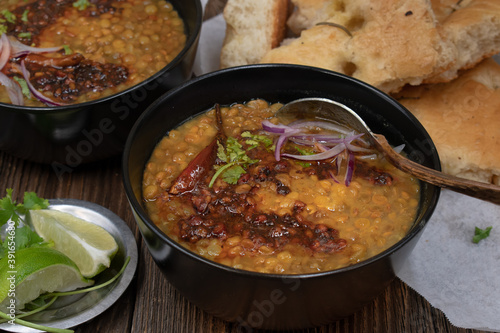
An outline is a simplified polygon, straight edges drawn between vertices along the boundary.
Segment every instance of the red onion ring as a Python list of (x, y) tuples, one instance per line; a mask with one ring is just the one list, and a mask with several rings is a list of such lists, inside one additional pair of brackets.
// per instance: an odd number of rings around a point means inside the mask
[(24, 44), (20, 42), (16, 39), (11, 37), (10, 39), (10, 43), (12, 47), (12, 57), (16, 58), (19, 57), (24, 56), (30, 53), (48, 53), (57, 52), (64, 48), (62, 46), (58, 47), (42, 48), (36, 47), (32, 47)]
[(6, 34), (2, 34), (0, 38), (0, 44), (1, 42), (0, 51), (1, 49), (0, 58), (0, 70), (2, 70), (7, 63), (10, 57), (11, 51), (11, 45), (8, 38), (7, 38)]
[(15, 105), (24, 105), (24, 100), (22, 92), (20, 86), (0, 71), (0, 83), (4, 86), (5, 86), (10, 99), (12, 104)]
[(348, 150), (348, 161), (345, 179), (345, 185), (348, 186), (349, 186), (352, 180), (353, 174), (354, 173), (355, 157), (353, 153)]
[[(318, 121), (296, 121), (287, 126), (282, 124), (274, 124), (265, 119), (262, 124), (264, 130), (270, 133), (279, 135), (276, 142), (275, 153), (275, 159), (279, 161), (281, 156), (304, 161), (315, 161), (333, 158), (337, 158), (337, 164), (339, 172), (343, 158), (341, 154), (344, 150), (347, 154), (347, 164), (344, 182), (346, 186), (350, 185), (354, 173), (355, 157), (354, 152), (363, 153), (374, 153), (372, 149), (357, 146), (352, 144), (353, 141), (359, 140), (363, 145), (368, 146), (366, 142), (360, 139), (365, 134), (355, 132), (349, 129), (328, 122)], [(290, 140), (300, 144), (311, 146), (317, 146), (321, 152), (310, 155), (301, 155), (281, 153), (281, 149), (287, 140)], [(313, 134), (302, 132), (305, 127), (315, 127), (338, 132), (347, 137), (340, 137), (337, 135)], [(334, 174), (330, 172), (332, 179), (336, 182), (338, 182)]]

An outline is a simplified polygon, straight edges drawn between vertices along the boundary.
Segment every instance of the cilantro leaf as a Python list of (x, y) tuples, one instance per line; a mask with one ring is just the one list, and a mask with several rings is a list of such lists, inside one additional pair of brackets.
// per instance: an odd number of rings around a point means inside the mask
[(13, 78), (20, 86), (23, 94), (26, 98), (31, 99), (31, 93), (28, 86), (26, 81), (22, 78), (15, 76)]
[(476, 227), (475, 228), (475, 233), (473, 237), (473, 243), (480, 243), (478, 242), (488, 237), (492, 228), (492, 226), (486, 227), (488, 228), (483, 229)]
[(24, 197), (24, 201), (23, 205), (26, 210), (34, 210), (45, 209), (49, 207), (49, 201), (46, 199), (41, 198), (37, 196), (35, 192), (25, 192)]
[(265, 148), (269, 149), (274, 150), (274, 145), (273, 147), (274, 142), (273, 139), (266, 135), (263, 135), (253, 134), (247, 131), (246, 131), (241, 134), (241, 136), (248, 139), (244, 142), (251, 147), (248, 148), (248, 150), (256, 148), (259, 144), (263, 144)]
[[(40, 198), (33, 192), (25, 192), (23, 202), (19, 204), (12, 200), (13, 189), (6, 189), (7, 194), (4, 198), (0, 199), (0, 227), (8, 223), (4, 240), (0, 239), (0, 258), (2, 258), (11, 248), (15, 243), (15, 250), (23, 249), (23, 248), (35, 246), (46, 246), (47, 244), (41, 237), (28, 226), (24, 224), (23, 217), (31, 210), (43, 209), (48, 208), (49, 204), (48, 200)], [(22, 221), (24, 225), (20, 225)]]
[(22, 227), (16, 228), (15, 233), (15, 249), (16, 251), (24, 248), (38, 246), (46, 245), (47, 244), (42, 237), (41, 237), (28, 226), (24, 226)]
[(88, 0), (78, 0), (73, 3), (73, 7), (77, 8), (79, 10), (85, 10), (90, 4)]
[(31, 32), (22, 32), (18, 34), (18, 37), (21, 38), (31, 38)]
[(258, 162), (258, 160), (254, 160), (249, 157), (244, 149), (242, 144), (234, 137), (227, 137), (225, 146), (218, 142), (217, 157), (226, 164), (222, 166), (213, 166), (217, 171), (212, 178), (208, 187), (212, 187), (216, 179), (221, 175), (223, 180), (230, 184), (236, 184), (241, 175), (246, 172), (244, 168), (250, 164)]
[(239, 165), (233, 165), (233, 166), (229, 168), (223, 173), (222, 178), (224, 181), (230, 184), (236, 184), (242, 174), (246, 173), (246, 171)]
[(21, 20), (24, 22), (28, 22), (28, 17), (29, 11), (27, 8), (22, 14)]
[(12, 219), (15, 223), (17, 227), (17, 225), (19, 221), (19, 217), (16, 212), (16, 205), (12, 200), (12, 189), (8, 189), (6, 190), (7, 194), (4, 198), (0, 199), (0, 226), (2, 226)]
[(69, 45), (65, 45), (67, 44), (63, 45), (64, 53), (65, 55), (69, 55), (74, 53), (73, 52), (71, 48), (70, 49)]
[(5, 9), (1, 11), (1, 13), (4, 17), (9, 23), (15, 23), (16, 21), (16, 16), (11, 12)]

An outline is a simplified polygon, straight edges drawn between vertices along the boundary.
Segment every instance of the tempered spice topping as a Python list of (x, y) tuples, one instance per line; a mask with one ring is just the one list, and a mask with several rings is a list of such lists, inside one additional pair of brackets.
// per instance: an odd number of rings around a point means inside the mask
[(77, 64), (59, 68), (52, 66), (41, 66), (36, 63), (27, 63), (27, 69), (31, 72), (37, 73), (30, 78), (30, 81), (37, 90), (51, 92), (54, 98), (63, 102), (73, 102), (81, 95), (91, 91), (102, 91), (108, 88), (116, 86), (126, 81), (128, 76), (128, 71), (125, 67), (107, 63), (104, 64), (81, 58)]
[[(276, 193), (283, 196), (289, 194), (291, 190), (277, 179), (277, 175), (287, 173), (290, 169), (288, 161), (274, 162), (272, 153), (264, 149), (255, 148), (250, 150), (252, 158), (261, 160), (258, 167), (250, 167), (243, 177), (239, 179), (238, 184), (232, 185), (221, 183), (212, 191), (206, 185), (208, 181), (204, 180), (199, 182), (197, 187), (182, 198), (175, 199), (189, 201), (199, 214), (178, 221), (179, 237), (194, 244), (201, 239), (214, 238), (222, 240), (238, 235), (251, 241), (253, 245), (248, 251), (256, 251), (263, 245), (275, 250), (279, 250), (290, 243), (302, 246), (316, 252), (332, 253), (340, 251), (345, 248), (347, 242), (339, 237), (338, 231), (323, 224), (316, 224), (306, 220), (299, 214), (305, 207), (303, 202), (295, 201), (292, 214), (279, 215), (259, 212), (256, 202), (255, 193), (263, 186), (263, 182), (272, 183), (276, 185)], [(239, 193), (235, 188), (243, 184), (247, 185), (245, 193)]]

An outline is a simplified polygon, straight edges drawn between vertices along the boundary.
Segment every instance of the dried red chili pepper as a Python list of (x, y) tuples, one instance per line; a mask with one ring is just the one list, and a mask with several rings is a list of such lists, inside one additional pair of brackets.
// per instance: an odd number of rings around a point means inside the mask
[(219, 104), (215, 104), (215, 109), (217, 125), (217, 134), (210, 144), (203, 149), (188, 165), (175, 180), (168, 193), (176, 195), (185, 193), (193, 190), (197, 183), (202, 179), (215, 163), (217, 156), (217, 149), (218, 147), (217, 142), (224, 143), (226, 137), (223, 131), (221, 112)]

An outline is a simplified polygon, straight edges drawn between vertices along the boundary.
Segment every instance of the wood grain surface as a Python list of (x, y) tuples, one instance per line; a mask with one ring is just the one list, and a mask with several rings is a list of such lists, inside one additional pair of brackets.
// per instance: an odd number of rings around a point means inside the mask
[[(166, 333), (236, 333), (241, 331), (236, 324), (226, 322), (205, 313), (188, 302), (169, 284), (156, 266), (143, 243), (126, 198), (122, 183), (121, 161), (119, 156), (97, 163), (82, 166), (58, 177), (50, 165), (42, 165), (25, 161), (0, 152), (0, 191), (4, 196), (6, 188), (13, 188), (15, 199), (21, 200), (24, 191), (33, 191), (45, 198), (70, 198), (90, 201), (108, 208), (122, 218), (129, 226), (135, 235), (139, 249), (139, 262), (136, 276), (123, 296), (111, 307), (99, 316), (92, 320), (75, 328), (75, 332), (86, 333), (135, 332)], [(452, 326), (441, 311), (432, 307), (426, 300), (397, 278), (382, 294), (354, 315), (330, 325), (292, 332), (314, 333), (355, 333), (378, 332), (384, 333), (419, 332), (480, 333), (480, 331), (462, 329)], [(209, 1), (206, 13), (206, 18), (220, 12), (225, 1)]]
[[(70, 198), (90, 201), (106, 207), (121, 217), (130, 227), (134, 233), (139, 247), (139, 263), (136, 276), (125, 293), (113, 306), (91, 321), (75, 328), (76, 333), (98, 332), (108, 333), (141, 332), (162, 333), (166, 332), (183, 333), (237, 333), (241, 331), (236, 324), (228, 323), (205, 313), (186, 301), (166, 280), (151, 258), (140, 236), (123, 189), (121, 166), (119, 157), (109, 159), (98, 163), (85, 165), (59, 178), (50, 165), (42, 165), (25, 161), (0, 152), (0, 192), (5, 193), (5, 188), (13, 188), (15, 200), (22, 200), (23, 191), (33, 191), (45, 198)], [(380, 296), (352, 316), (326, 326), (297, 331), (305, 333), (389, 332), (441, 332), (460, 333), (481, 331), (460, 329), (451, 325), (442, 312), (434, 308), (422, 297), (397, 278)]]

